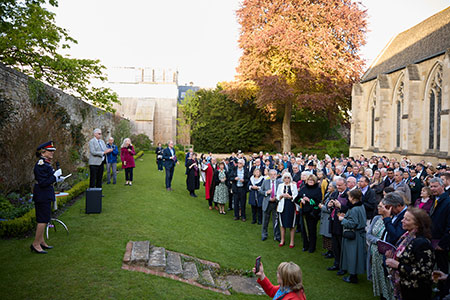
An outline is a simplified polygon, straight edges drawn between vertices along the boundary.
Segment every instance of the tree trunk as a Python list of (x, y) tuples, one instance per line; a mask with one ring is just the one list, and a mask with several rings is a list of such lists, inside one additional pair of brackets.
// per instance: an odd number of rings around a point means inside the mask
[(282, 121), (283, 142), (283, 152), (290, 152), (291, 150), (291, 130), (290, 126), (291, 122), (292, 104), (292, 102), (288, 100), (285, 104), (283, 122)]

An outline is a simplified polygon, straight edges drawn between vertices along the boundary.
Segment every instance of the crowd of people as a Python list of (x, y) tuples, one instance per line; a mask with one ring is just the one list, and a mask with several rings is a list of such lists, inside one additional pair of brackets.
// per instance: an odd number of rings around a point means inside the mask
[(209, 210), (218, 210), (220, 214), (226, 214), (226, 204), (233, 213), (234, 220), (247, 221), (247, 200), (251, 207), (251, 223), (261, 225), (261, 240), (266, 241), (269, 235), (268, 224), (272, 224), (273, 237), (281, 248), (288, 242), (291, 249), (295, 247), (295, 232), (301, 233), (303, 250), (312, 253), (316, 251), (318, 233), (322, 238), (325, 258), (334, 259), (333, 264), (326, 270), (334, 271), (349, 283), (358, 283), (358, 275), (367, 274), (367, 278), (373, 282), (373, 293), (383, 299), (431, 299), (434, 280), (436, 295), (442, 299), (449, 294), (448, 261), (450, 242), (450, 168), (443, 163), (436, 166), (424, 161), (414, 162), (405, 157), (400, 160), (383, 156), (350, 158), (346, 157), (318, 159), (316, 155), (308, 155), (288, 153), (271, 155), (260, 152), (247, 157), (239, 151), (219, 161), (210, 153), (199, 156), (190, 149), (185, 160), (187, 189), (192, 197), (197, 197), (195, 192), (203, 183)]

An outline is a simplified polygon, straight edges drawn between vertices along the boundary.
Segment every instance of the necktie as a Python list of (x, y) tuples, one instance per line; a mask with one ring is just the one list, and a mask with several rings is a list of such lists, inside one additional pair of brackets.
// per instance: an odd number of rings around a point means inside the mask
[(436, 207), (438, 203), (439, 197), (437, 197), (434, 203), (434, 205), (433, 209), (435, 209), (435, 207)]
[(275, 195), (274, 180), (273, 182), (272, 180), (272, 185), (271, 198), (274, 198), (275, 196)]

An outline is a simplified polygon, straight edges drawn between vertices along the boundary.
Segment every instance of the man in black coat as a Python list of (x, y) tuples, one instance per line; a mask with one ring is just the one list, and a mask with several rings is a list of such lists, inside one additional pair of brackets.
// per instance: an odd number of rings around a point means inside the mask
[(246, 220), (246, 198), (247, 186), (249, 179), (249, 172), (247, 168), (245, 168), (245, 161), (242, 159), (238, 159), (237, 167), (232, 170), (230, 177), (232, 183), (232, 187), (234, 207), (234, 220), (239, 220), (241, 217), (243, 222), (247, 221)]
[(420, 198), (420, 194), (423, 187), (422, 181), (421, 180), (418, 175), (416, 170), (415, 169), (411, 169), (410, 172), (411, 177), (408, 183), (411, 193), (411, 205), (414, 205), (415, 201), (419, 198)]
[[(450, 246), (450, 197), (445, 191), (444, 183), (441, 178), (432, 178), (430, 181), (431, 194), (436, 197), (430, 212), (430, 216), (432, 221), (432, 242), (435, 252), (436, 263), (439, 270), (447, 274), (448, 272), (448, 254)], [(449, 291), (449, 286), (443, 286), (442, 282), (439, 287), (440, 291)], [(441, 297), (447, 294), (441, 293)]]
[(358, 185), (363, 195), (361, 200), (365, 208), (367, 219), (367, 221), (371, 221), (373, 218), (375, 214), (377, 204), (376, 198), (375, 191), (371, 189), (369, 185), (370, 181), (368, 177), (366, 176), (362, 176), (359, 181)]
[(384, 180), (384, 187), (387, 187), (394, 183), (394, 169), (392, 168), (388, 168), (387, 171), (387, 175), (385, 179)]
[(348, 194), (347, 196), (348, 189), (344, 178), (339, 177), (336, 181), (337, 190), (338, 192), (333, 199), (328, 202), (328, 207), (331, 211), (330, 222), (330, 231), (332, 235), (332, 250), (335, 258), (333, 266), (327, 268), (327, 270), (332, 271), (339, 270), (337, 273), (339, 275), (343, 275), (347, 272), (344, 270), (340, 270), (340, 256), (341, 256), (342, 240), (343, 228), (341, 222), (338, 218), (338, 213), (345, 213), (348, 209), (350, 204), (348, 201)]
[(166, 173), (165, 180), (166, 189), (169, 191), (172, 191), (171, 184), (173, 176), (175, 166), (177, 162), (177, 159), (175, 150), (173, 147), (173, 141), (169, 141), (168, 143), (168, 147), (163, 150), (163, 156), (165, 172)]
[(402, 196), (397, 192), (392, 192), (387, 194), (381, 202), (382, 206), (380, 210), (386, 230), (385, 242), (386, 241), (394, 246), (398, 240), (405, 232), (402, 226), (402, 221), (407, 208), (405, 204)]

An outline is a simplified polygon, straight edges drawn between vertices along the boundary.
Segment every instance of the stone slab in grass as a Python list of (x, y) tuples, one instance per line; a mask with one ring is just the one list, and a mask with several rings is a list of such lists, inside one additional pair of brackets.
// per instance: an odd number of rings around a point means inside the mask
[(202, 271), (201, 275), (204, 280), (211, 285), (214, 285), (214, 280), (212, 276), (210, 271), (209, 270), (206, 270)]
[(148, 266), (149, 268), (157, 270), (164, 271), (166, 267), (166, 253), (165, 248), (161, 247), (154, 247), (151, 249), (150, 256), (148, 262)]
[(147, 262), (149, 258), (149, 254), (150, 242), (148, 241), (140, 241), (136, 242), (133, 242), (133, 244), (131, 254), (131, 262), (140, 265), (145, 265)]
[(231, 285), (233, 290), (239, 293), (258, 295), (265, 295), (264, 291), (256, 281), (256, 278), (245, 277), (241, 276), (231, 275), (226, 277), (226, 279)]
[(185, 262), (183, 266), (183, 276), (184, 278), (190, 280), (188, 279), (196, 280), (199, 278), (199, 274), (196, 266), (194, 262)]
[(172, 251), (167, 251), (167, 258), (166, 273), (171, 274), (182, 274), (183, 272), (180, 255), (178, 253), (170, 252)]

